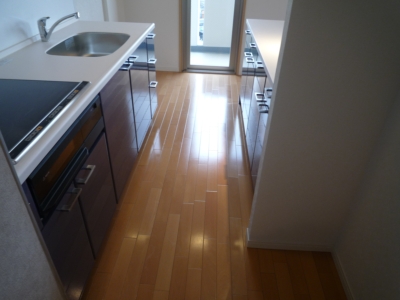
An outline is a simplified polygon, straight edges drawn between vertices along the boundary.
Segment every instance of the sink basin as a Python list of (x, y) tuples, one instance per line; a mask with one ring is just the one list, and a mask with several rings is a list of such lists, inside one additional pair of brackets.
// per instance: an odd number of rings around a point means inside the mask
[(48, 55), (69, 56), (94, 57), (105, 56), (111, 54), (121, 47), (128, 39), (130, 37), (128, 34), (118, 33), (92, 32), (84, 32), (73, 36), (61, 42), (46, 52)]

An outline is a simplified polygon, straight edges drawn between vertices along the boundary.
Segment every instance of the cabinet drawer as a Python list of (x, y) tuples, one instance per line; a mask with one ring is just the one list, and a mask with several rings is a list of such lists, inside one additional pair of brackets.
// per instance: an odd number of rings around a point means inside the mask
[[(50, 218), (41, 232), (65, 290), (70, 299), (75, 300), (79, 299), (84, 287), (86, 281), (90, 273), (94, 263), (94, 259), (90, 245), (84, 222), (79, 204), (76, 201), (71, 210), (72, 211), (55, 211)], [(60, 204), (61, 206), (69, 202), (74, 195), (66, 194)], [(69, 190), (74, 190), (72, 184)]]
[[(107, 232), (116, 208), (116, 202), (107, 149), (105, 134), (103, 133), (85, 163), (83, 168), (78, 174), (75, 180), (75, 185), (82, 189), (80, 197), (80, 202), (87, 227), (94, 254), (96, 257)], [(87, 180), (84, 184), (85, 178)]]

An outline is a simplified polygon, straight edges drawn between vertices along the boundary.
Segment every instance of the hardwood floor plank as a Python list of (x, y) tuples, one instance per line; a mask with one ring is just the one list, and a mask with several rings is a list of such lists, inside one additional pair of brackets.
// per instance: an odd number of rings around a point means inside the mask
[(218, 188), (218, 203), (217, 210), (218, 208), (217, 215), (217, 241), (218, 243), (229, 244), (230, 240), (229, 233), (229, 224), (228, 201), (228, 187), (225, 185), (219, 185)]
[(172, 197), (170, 209), (170, 214), (179, 214), (181, 213), (182, 205), (184, 201), (185, 194), (185, 189), (186, 175), (183, 175), (177, 174), (175, 180)]
[(262, 297), (262, 287), (261, 276), (260, 263), (258, 254), (258, 250), (254, 248), (246, 248), (244, 249), (246, 260), (246, 271), (247, 283), (248, 295), (250, 295), (249, 291), (254, 291), (260, 292)]
[(263, 292), (264, 298), (264, 299), (269, 300), (280, 300), (277, 282), (275, 274), (269, 273), (262, 273)]
[(230, 177), (228, 179), (228, 189), (229, 207), (228, 205), (229, 211), (229, 216), (232, 217), (237, 218), (241, 218), (241, 212), (240, 197), (239, 186), (239, 182), (238, 178)]
[(275, 261), (274, 265), (277, 282), (278, 290), (280, 299), (283, 300), (293, 300), (294, 298), (293, 290), (287, 263), (276, 263)]
[(136, 242), (129, 264), (127, 273), (122, 286), (121, 295), (120, 299), (125, 300), (136, 299), (140, 283), (140, 279), (143, 267), (150, 238), (150, 236), (143, 235), (139, 235)]
[(86, 287), (84, 291), (83, 298), (87, 300), (97, 300), (102, 298), (108, 286), (111, 277), (111, 273), (108, 273), (94, 272), (89, 280)]
[(125, 277), (128, 270), (129, 262), (131, 259), (132, 254), (136, 243), (136, 239), (128, 238), (124, 238), (120, 251), (119, 255), (112, 273), (110, 281), (107, 287), (104, 299), (106, 300), (110, 299), (111, 300), (118, 298), (121, 292)]
[(218, 152), (218, 164), (217, 177), (218, 185), (227, 185), (228, 181), (227, 183), (228, 174), (227, 171), (226, 154), (223, 152)]
[(175, 254), (171, 281), (169, 295), (169, 299), (178, 300), (184, 300), (186, 292), (187, 275), (188, 269), (188, 256), (178, 256)]
[(206, 192), (205, 211), (204, 233), (204, 239), (216, 239), (217, 237), (217, 216), (218, 200), (218, 196), (217, 192)]
[(230, 248), (228, 243), (221, 244), (217, 243), (217, 299), (232, 299), (231, 273), (230, 262)]
[(309, 293), (307, 283), (303, 269), (299, 251), (286, 251), (286, 258), (288, 265), (294, 294), (297, 295), (308, 295)]
[(185, 300), (199, 300), (201, 296), (201, 282), (202, 270), (200, 269), (190, 269), (189, 267), (187, 274), (187, 282), (186, 287)]
[(162, 190), (158, 188), (152, 188), (150, 192), (150, 194), (148, 198), (146, 208), (144, 212), (142, 221), (141, 226), (139, 232), (140, 235), (151, 235), (151, 233), (159, 202), (160, 195)]
[(196, 182), (197, 180), (198, 165), (197, 162), (191, 162), (188, 167), (188, 171), (185, 188), (184, 197), (184, 203), (194, 203), (195, 197)]
[(192, 232), (193, 212), (194, 208), (194, 204), (186, 203), (187, 204), (182, 204), (182, 208), (180, 216), (180, 222), (179, 226), (178, 237), (176, 245), (176, 249), (175, 256), (188, 258), (190, 249), (190, 245)]
[(161, 255), (161, 251), (164, 239), (168, 218), (169, 214), (169, 210), (173, 192), (173, 188), (175, 179), (175, 173), (172, 171), (168, 171), (165, 180), (163, 189), (161, 194), (157, 211), (149, 244), (145, 262), (140, 282), (143, 284), (147, 284), (154, 285), (156, 280), (158, 268), (159, 263)]
[(232, 295), (247, 295), (247, 291), (246, 270), (245, 265), (244, 244), (242, 232), (241, 219), (230, 217), (230, 239), (231, 261), (232, 285)]
[(218, 155), (217, 151), (210, 151), (209, 154), (208, 162), (207, 166), (208, 171), (207, 178), (207, 191), (217, 191), (218, 185), (218, 164), (217, 155)]
[(140, 284), (139, 287), (137, 296), (136, 300), (147, 300), (152, 299), (153, 295), (154, 287), (153, 285), (145, 284)]
[(217, 283), (217, 244), (216, 239), (204, 239), (203, 260), (202, 271), (201, 294), (201, 298), (206, 300), (211, 299), (216, 299)]
[(178, 215), (171, 214), (168, 219), (165, 236), (162, 248), (161, 254), (155, 287), (155, 290), (162, 291), (169, 291), (169, 289), (171, 278), (176, 245), (180, 216)]
[(195, 196), (194, 200), (197, 201), (195, 200), (205, 201), (205, 199), (207, 188), (207, 164), (199, 164), (198, 167), (196, 182), (195, 191)]
[(314, 300), (321, 299), (325, 299), (324, 293), (322, 287), (319, 277), (317, 269), (311, 252), (301, 252), (300, 255), (304, 272), (309, 290), (309, 294), (311, 299)]
[(147, 201), (150, 195), (152, 188), (152, 181), (142, 181), (138, 187), (137, 192), (132, 195), (135, 200), (133, 207), (130, 213), (129, 218), (126, 225), (124, 235), (126, 237), (136, 238), (138, 236), (143, 217), (147, 205)]
[(166, 291), (154, 291), (152, 300), (168, 300), (169, 296), (169, 293)]
[(205, 204), (205, 202), (201, 201), (195, 201), (193, 211), (193, 216), (191, 236), (190, 245), (189, 259), (188, 268), (191, 269), (201, 269), (202, 267), (203, 244), (204, 228)]
[(172, 149), (171, 149), (165, 148), (167, 149), (163, 149), (161, 154), (160, 163), (157, 165), (153, 181), (152, 187), (158, 188), (162, 188), (165, 178)]
[(259, 258), (260, 262), (260, 269), (262, 273), (275, 273), (273, 262), (272, 250), (266, 249), (258, 249)]

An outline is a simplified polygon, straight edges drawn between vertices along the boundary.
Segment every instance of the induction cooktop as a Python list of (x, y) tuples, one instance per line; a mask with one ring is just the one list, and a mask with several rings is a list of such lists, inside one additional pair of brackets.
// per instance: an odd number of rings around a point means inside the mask
[(65, 107), (88, 83), (84, 81), (80, 82), (47, 81), (33, 80), (0, 79), (0, 128), (11, 158), (15, 160), (43, 130), (46, 127), (50, 125), (54, 119)]

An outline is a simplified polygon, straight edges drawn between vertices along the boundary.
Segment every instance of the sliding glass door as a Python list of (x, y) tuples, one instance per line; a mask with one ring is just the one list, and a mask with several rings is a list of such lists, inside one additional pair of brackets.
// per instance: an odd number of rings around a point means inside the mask
[(183, 26), (184, 60), (184, 69), (189, 70), (201, 70), (224, 71), (233, 72), (236, 64), (236, 60), (239, 43), (239, 36), (242, 4), (242, 0), (188, 0), (183, 2)]

